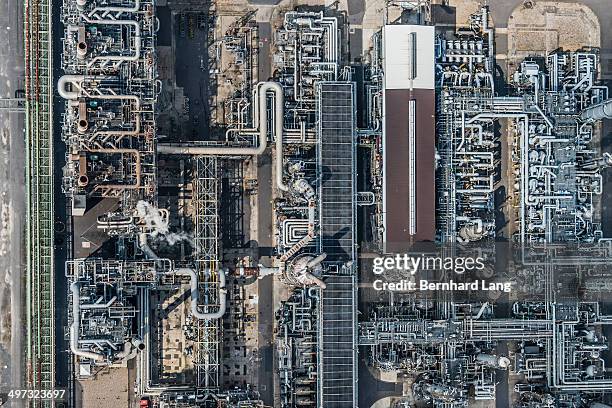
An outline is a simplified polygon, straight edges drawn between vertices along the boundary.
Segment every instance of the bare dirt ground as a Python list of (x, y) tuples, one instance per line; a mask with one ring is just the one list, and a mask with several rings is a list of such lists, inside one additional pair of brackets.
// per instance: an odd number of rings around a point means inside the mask
[(517, 7), (509, 18), (508, 25), (508, 53), (509, 61), (516, 62), (530, 56), (543, 56), (558, 48), (562, 48), (568, 51), (574, 51), (584, 47), (600, 47), (600, 26), (598, 18), (591, 9), (579, 3), (563, 3), (552, 1), (538, 1), (533, 8)]
[(78, 381), (75, 392), (77, 405), (83, 408), (120, 407), (129, 407), (128, 397), (129, 393), (128, 369), (124, 367), (113, 367), (103, 369), (96, 375), (95, 380), (86, 380)]

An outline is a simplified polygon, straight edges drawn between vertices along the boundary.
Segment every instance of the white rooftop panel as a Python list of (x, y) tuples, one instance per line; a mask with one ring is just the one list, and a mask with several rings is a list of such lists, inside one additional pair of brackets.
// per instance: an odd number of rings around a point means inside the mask
[[(385, 81), (385, 89), (434, 89), (435, 72), (434, 53), (434, 26), (408, 25), (386, 25), (383, 30), (383, 50)], [(416, 64), (416, 76), (411, 80), (412, 64)]]

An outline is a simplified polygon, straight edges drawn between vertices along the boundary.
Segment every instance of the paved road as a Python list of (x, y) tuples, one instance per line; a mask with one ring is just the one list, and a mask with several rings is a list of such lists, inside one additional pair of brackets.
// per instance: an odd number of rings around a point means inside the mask
[(271, 59), (269, 58), (270, 52), (270, 44), (272, 40), (271, 27), (270, 23), (258, 23), (260, 46), (258, 52), (259, 57), (258, 60), (258, 81), (267, 81), (271, 76)]
[[(4, 343), (5, 335), (0, 342), (0, 384), (6, 385), (10, 383), (15, 388), (21, 388), (23, 375), (23, 321), (25, 317), (23, 310), (23, 287), (25, 272), (23, 242), (25, 208), (24, 197), (24, 172), (25, 152), (23, 132), (24, 122), (24, 114), (9, 112), (0, 112), (0, 178), (2, 182), (0, 191), (0, 334), (10, 315), (11, 334), (10, 345)], [(0, 98), (13, 97), (16, 90), (22, 88), (23, 68), (22, 2), (11, 0), (0, 0)], [(10, 360), (4, 361), (5, 352), (10, 352)], [(15, 403), (11, 406), (19, 406)]]
[[(274, 312), (273, 301), (273, 282), (272, 275), (258, 281), (258, 330), (259, 357), (258, 364), (259, 380), (257, 385), (262, 399), (266, 405), (272, 406), (274, 401), (274, 377), (266, 374), (274, 372), (273, 327)], [(268, 149), (265, 154), (258, 157), (257, 177), (258, 181), (258, 234), (257, 239), (259, 250), (259, 262), (271, 267), (270, 251), (272, 244), (272, 191), (271, 187), (272, 169), (270, 150)]]

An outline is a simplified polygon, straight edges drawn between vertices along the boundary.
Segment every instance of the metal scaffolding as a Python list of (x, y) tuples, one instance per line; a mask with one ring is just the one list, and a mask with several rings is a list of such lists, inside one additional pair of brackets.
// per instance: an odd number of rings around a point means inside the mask
[[(55, 360), (54, 353), (55, 341), (54, 308), (53, 221), (53, 178), (52, 87), (51, 0), (28, 0), (25, 4), (24, 14), (26, 86), (26, 158), (27, 236), (27, 384), (29, 389), (44, 390), (52, 390), (55, 385)], [(46, 401), (32, 399), (29, 404), (33, 407), (50, 407), (55, 405), (53, 401)]]
[[(218, 254), (219, 250), (218, 237), (218, 199), (219, 195), (217, 157), (213, 156), (196, 156), (195, 161), (195, 168), (196, 172), (193, 184), (193, 198), (195, 229), (195, 238), (197, 270), (200, 275), (200, 291), (206, 299), (214, 299), (218, 292), (218, 278), (216, 274), (218, 270)], [(220, 328), (218, 320), (197, 320), (197, 335), (194, 354), (194, 364), (196, 368), (196, 387), (212, 392), (217, 392), (219, 388), (219, 350)], [(208, 277), (206, 271), (211, 271)], [(211, 305), (215, 302), (207, 302)]]

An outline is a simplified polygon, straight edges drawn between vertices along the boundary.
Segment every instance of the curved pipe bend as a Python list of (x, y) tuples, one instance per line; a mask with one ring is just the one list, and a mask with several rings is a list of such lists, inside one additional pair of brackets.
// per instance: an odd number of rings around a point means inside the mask
[(201, 320), (207, 320), (220, 319), (225, 314), (226, 308), (226, 291), (225, 286), (226, 282), (225, 275), (225, 271), (222, 270), (218, 271), (219, 281), (219, 308), (216, 312), (208, 313), (203, 313), (198, 310), (199, 290), (198, 285), (199, 283), (197, 273), (193, 268), (177, 268), (172, 273), (190, 277), (191, 301), (191, 311), (194, 317)]
[(273, 91), (275, 96), (274, 105), (274, 128), (276, 155), (276, 175), (277, 187), (283, 191), (288, 191), (288, 187), (283, 181), (283, 143), (284, 129), (283, 125), (284, 107), (284, 96), (282, 86), (276, 82), (263, 82), (259, 84), (258, 93), (258, 114), (256, 123), (259, 125), (259, 147), (210, 147), (187, 145), (158, 144), (157, 149), (158, 153), (163, 154), (211, 155), (227, 155), (242, 156), (259, 155), (263, 153), (267, 146), (268, 121), (267, 102), (267, 91)]
[(73, 282), (70, 287), (73, 296), (72, 305), (73, 322), (70, 328), (70, 347), (71, 351), (75, 356), (79, 356), (96, 361), (101, 361), (105, 358), (103, 354), (87, 351), (79, 348), (78, 339), (80, 329), (79, 325), (80, 319), (80, 287), (78, 282)]
[(69, 91), (66, 89), (68, 84), (70, 84), (79, 89), (81, 88), (81, 84), (85, 79), (85, 75), (62, 75), (58, 80), (58, 92), (61, 97), (68, 100), (75, 100), (79, 98), (79, 92), (74, 90)]

